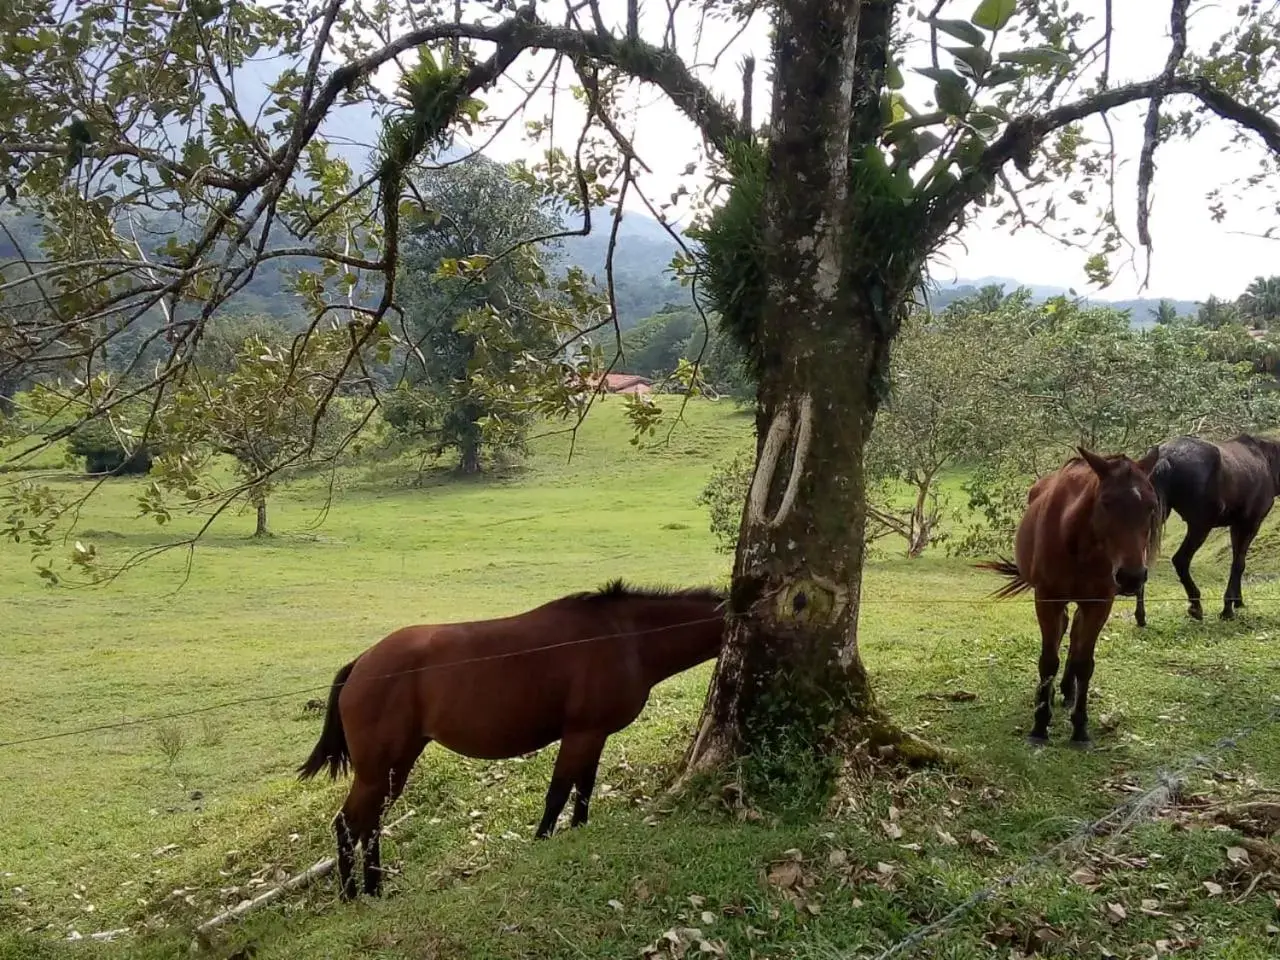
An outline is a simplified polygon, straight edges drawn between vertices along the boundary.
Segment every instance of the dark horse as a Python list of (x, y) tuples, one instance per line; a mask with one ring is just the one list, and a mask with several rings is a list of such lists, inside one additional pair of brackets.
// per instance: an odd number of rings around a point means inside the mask
[(617, 581), (597, 592), (574, 594), (513, 617), (466, 623), (410, 626), (395, 631), (338, 671), (330, 692), (320, 740), (298, 773), (305, 780), (327, 767), (334, 780), (350, 766), (355, 774), (351, 789), (334, 822), (342, 899), (355, 897), (354, 847), (363, 846), (365, 893), (379, 895), (381, 883), (379, 837), (382, 814), (402, 792), (414, 763), (431, 740), (467, 757), (495, 760), (520, 756), (561, 740), (537, 837), (549, 837), (573, 787), (577, 789), (571, 824), (583, 825), (606, 738), (636, 720), (656, 683), (718, 655), (724, 630), (726, 595), (711, 589), (666, 590), (632, 589)]
[(1034, 725), (1028, 739), (1036, 743), (1047, 742), (1054, 680), (1058, 669), (1060, 644), (1068, 628), (1068, 606), (1074, 602), (1077, 608), (1070, 624), (1070, 645), (1061, 687), (1064, 708), (1072, 703), (1073, 745), (1088, 746), (1087, 701), (1097, 639), (1108, 618), (1116, 595), (1136, 595), (1146, 581), (1148, 564), (1158, 545), (1160, 517), (1158, 499), (1149, 478), (1157, 459), (1151, 451), (1138, 463), (1125, 456), (1103, 457), (1079, 447), (1080, 458), (1071, 459), (1057, 471), (1039, 479), (1028, 492), (1028, 505), (1015, 537), (1015, 562), (1001, 561), (979, 565), (1007, 576), (1011, 581), (995, 595), (1006, 598), (1033, 588), (1042, 641)]
[[(1230, 527), (1232, 561), (1220, 618), (1233, 619), (1235, 609), (1244, 607), (1241, 582), (1247, 553), (1280, 489), (1280, 444), (1246, 435), (1219, 444), (1188, 436), (1178, 437), (1151, 449), (1158, 459), (1151, 478), (1162, 506), (1162, 522), (1167, 520), (1170, 510), (1178, 512), (1188, 527), (1182, 543), (1171, 559), (1189, 600), (1188, 614), (1196, 620), (1204, 619), (1200, 592), (1190, 573), (1191, 561), (1213, 528)], [(1146, 626), (1144, 591), (1138, 591), (1136, 618), (1139, 626)]]

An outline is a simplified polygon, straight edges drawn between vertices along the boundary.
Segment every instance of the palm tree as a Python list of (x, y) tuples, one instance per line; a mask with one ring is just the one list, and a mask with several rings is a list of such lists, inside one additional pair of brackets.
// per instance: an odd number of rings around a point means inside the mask
[(1155, 323), (1161, 325), (1168, 325), (1177, 321), (1179, 316), (1175, 305), (1173, 301), (1166, 298), (1159, 301), (1156, 307), (1150, 309), (1149, 312)]
[(1240, 313), (1235, 303), (1212, 295), (1206, 300), (1199, 303), (1195, 321), (1200, 326), (1215, 330), (1232, 323), (1238, 323), (1240, 319)]
[(1251, 321), (1254, 326), (1265, 329), (1280, 325), (1280, 284), (1280, 276), (1273, 275), (1269, 277), (1256, 277), (1248, 286), (1237, 302), (1237, 306), (1244, 317)]

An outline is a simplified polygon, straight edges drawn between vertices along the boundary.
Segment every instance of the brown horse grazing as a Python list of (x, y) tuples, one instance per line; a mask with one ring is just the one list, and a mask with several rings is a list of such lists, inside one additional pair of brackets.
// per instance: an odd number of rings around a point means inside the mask
[(636, 720), (655, 684), (719, 654), (725, 622), (726, 595), (711, 589), (632, 589), (617, 581), (596, 592), (570, 595), (514, 617), (466, 623), (410, 626), (390, 634), (336, 673), (319, 742), (299, 771), (300, 779), (310, 779), (326, 767), (334, 779), (350, 765), (355, 779), (334, 824), (341, 895), (345, 901), (355, 897), (354, 848), (358, 842), (364, 851), (364, 892), (377, 896), (382, 886), (379, 843), (381, 816), (400, 794), (416, 760), (431, 740), (470, 758), (499, 759), (521, 756), (561, 740), (537, 838), (549, 837), (573, 787), (577, 790), (571, 825), (585, 824), (601, 752), (608, 737)]
[(1157, 461), (1153, 452), (1136, 462), (1125, 456), (1103, 457), (1079, 447), (1079, 455), (1055, 472), (1039, 479), (1029, 490), (1027, 509), (1016, 534), (1014, 562), (1002, 561), (978, 565), (1009, 577), (1011, 582), (995, 594), (1005, 598), (1033, 588), (1042, 641), (1034, 725), (1028, 739), (1038, 745), (1047, 741), (1054, 679), (1058, 670), (1060, 645), (1068, 627), (1068, 605), (1075, 602), (1067, 664), (1061, 686), (1064, 707), (1072, 702), (1073, 746), (1088, 746), (1087, 702), (1096, 642), (1118, 595), (1135, 595), (1146, 581), (1148, 565), (1156, 551), (1161, 520), (1157, 497), (1149, 476)]

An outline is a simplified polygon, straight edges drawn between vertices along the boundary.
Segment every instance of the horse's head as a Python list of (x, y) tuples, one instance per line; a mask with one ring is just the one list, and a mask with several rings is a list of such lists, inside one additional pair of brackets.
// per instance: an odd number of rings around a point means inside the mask
[(1122, 595), (1135, 595), (1147, 580), (1148, 566), (1158, 547), (1158, 533), (1161, 516), (1156, 492), (1149, 478), (1158, 458), (1158, 448), (1154, 448), (1137, 462), (1126, 456), (1104, 457), (1081, 447), (1078, 452), (1098, 477), (1098, 491), (1093, 510), (1093, 529), (1112, 564), (1112, 572), (1118, 592)]

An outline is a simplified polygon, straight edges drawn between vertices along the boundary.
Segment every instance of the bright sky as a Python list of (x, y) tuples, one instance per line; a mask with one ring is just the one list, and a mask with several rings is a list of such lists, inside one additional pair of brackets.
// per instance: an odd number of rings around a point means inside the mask
[[(1276, 223), (1276, 215), (1257, 212), (1268, 200), (1260, 194), (1234, 205), (1225, 224), (1213, 223), (1204, 194), (1212, 187), (1255, 169), (1256, 155), (1243, 155), (1228, 147), (1227, 127), (1219, 124), (1190, 143), (1163, 144), (1158, 152), (1151, 225), (1155, 246), (1147, 295), (1201, 300), (1211, 294), (1234, 297), (1255, 275), (1276, 272), (1280, 242), (1241, 235), (1259, 233)], [(1026, 229), (1013, 233), (994, 224), (994, 214), (974, 218), (959, 239), (932, 266), (936, 279), (974, 278), (986, 275), (1012, 276), (1027, 282), (1073, 287), (1082, 294), (1089, 290), (1082, 267), (1086, 255)], [(757, 62), (754, 102), (757, 123), (769, 108), (767, 23), (761, 18), (735, 40), (738, 24), (701, 20), (701, 4), (677, 15), (678, 51), (699, 64), (698, 76), (726, 99), (738, 102), (741, 92), (739, 66), (743, 53), (755, 53)], [(637, 113), (627, 126), (640, 156), (651, 169), (640, 181), (656, 203), (669, 199), (688, 163), (700, 158), (699, 134), (656, 88), (635, 86), (629, 101)], [(1169, 48), (1166, 0), (1120, 0), (1114, 4), (1113, 85), (1159, 73)], [(1121, 224), (1128, 238), (1134, 239), (1136, 162), (1141, 142), (1142, 107), (1134, 106), (1111, 114), (1118, 147), (1117, 200)], [(550, 62), (548, 56), (524, 56), (501, 86), (484, 96), (496, 114), (510, 112), (519, 102)], [(1192, 3), (1191, 49), (1203, 52), (1234, 18), (1235, 3)], [(583, 113), (565, 90), (573, 78), (566, 66), (556, 99), (557, 144), (570, 151)], [(520, 122), (515, 122), (484, 151), (496, 159), (508, 160), (533, 155)], [(1102, 297), (1121, 298), (1139, 295), (1145, 261), (1140, 255), (1135, 266), (1123, 271)], [(649, 39), (660, 36), (666, 19), (665, 4), (649, 0), (641, 7), (641, 31)], [(907, 96), (920, 107), (931, 94), (931, 83), (908, 73)], [(525, 116), (534, 119), (546, 116), (552, 100), (549, 90), (533, 98)], [(954, 0), (942, 15), (967, 19), (979, 0)], [(607, 22), (622, 23), (626, 0), (602, 0)], [(1103, 0), (1078, 0), (1072, 7), (1097, 16), (1101, 23)], [(1096, 203), (1089, 204), (1079, 224), (1092, 227)], [(554, 17), (552, 5), (545, 5), (543, 16)]]

